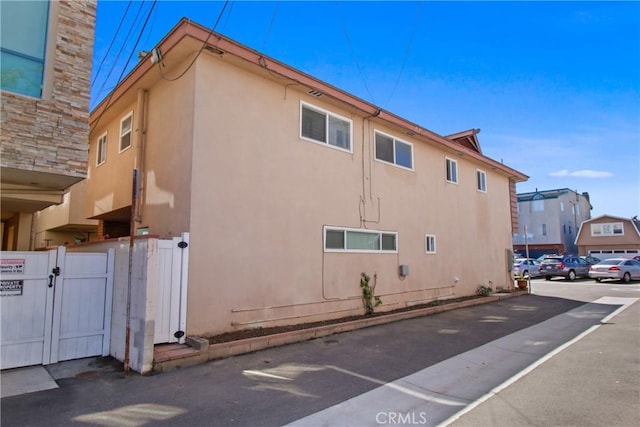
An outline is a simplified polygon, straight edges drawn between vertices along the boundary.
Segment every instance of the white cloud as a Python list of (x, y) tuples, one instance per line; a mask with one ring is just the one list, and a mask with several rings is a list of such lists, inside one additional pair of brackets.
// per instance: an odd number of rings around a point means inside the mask
[(608, 178), (613, 177), (613, 173), (605, 171), (598, 171), (586, 169), (572, 172), (566, 169), (565, 169), (554, 172), (550, 173), (549, 172), (549, 176), (558, 177), (566, 177), (566, 176), (582, 178)]

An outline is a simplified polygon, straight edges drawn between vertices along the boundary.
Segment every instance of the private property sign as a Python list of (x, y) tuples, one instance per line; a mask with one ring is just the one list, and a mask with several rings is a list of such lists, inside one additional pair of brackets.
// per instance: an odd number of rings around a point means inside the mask
[(0, 296), (19, 296), (23, 294), (23, 280), (0, 280)]
[(0, 259), (0, 274), (24, 274), (25, 259)]
[[(25, 259), (0, 259), (0, 275), (24, 274)], [(24, 280), (0, 280), (0, 296), (19, 296), (23, 294), (23, 288)]]

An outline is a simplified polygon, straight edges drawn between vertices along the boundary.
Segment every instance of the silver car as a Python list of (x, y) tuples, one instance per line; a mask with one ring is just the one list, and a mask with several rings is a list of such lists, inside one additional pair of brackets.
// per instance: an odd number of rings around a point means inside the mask
[(612, 279), (621, 280), (627, 283), (635, 279), (640, 279), (640, 262), (633, 259), (621, 258), (611, 258), (594, 265), (590, 266), (589, 272), (589, 276), (599, 282), (605, 279)]
[(536, 277), (540, 275), (539, 268), (540, 262), (535, 259), (529, 258), (516, 258), (514, 261), (513, 268), (514, 278), (523, 277)]

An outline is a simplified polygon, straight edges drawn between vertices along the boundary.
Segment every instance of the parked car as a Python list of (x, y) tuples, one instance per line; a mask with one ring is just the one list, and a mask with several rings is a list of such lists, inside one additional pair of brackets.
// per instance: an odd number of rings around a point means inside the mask
[(541, 262), (539, 270), (541, 275), (547, 280), (551, 280), (552, 277), (561, 276), (568, 280), (572, 281), (577, 277), (589, 277), (589, 265), (585, 260), (578, 256), (548, 256)]
[(540, 262), (542, 262), (546, 257), (555, 256), (561, 256), (558, 254), (543, 254), (536, 259)]
[(581, 258), (585, 260), (589, 265), (594, 265), (600, 263), (602, 260), (596, 257), (588, 256), (581, 256)]
[(626, 283), (630, 282), (631, 280), (640, 279), (640, 262), (633, 259), (623, 258), (612, 258), (603, 261), (595, 265), (590, 266), (589, 272), (589, 276), (599, 282), (605, 279), (615, 279), (624, 281)]
[(640, 255), (636, 256), (634, 256), (633, 259), (640, 262)]
[(535, 259), (529, 258), (518, 258), (514, 260), (513, 268), (514, 278), (521, 277), (536, 277), (540, 275), (539, 268), (540, 262)]

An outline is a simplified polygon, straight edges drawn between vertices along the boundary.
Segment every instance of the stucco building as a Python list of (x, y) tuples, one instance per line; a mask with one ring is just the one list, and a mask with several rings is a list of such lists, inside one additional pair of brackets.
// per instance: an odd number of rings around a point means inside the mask
[(567, 188), (530, 192), (517, 194), (519, 225), (518, 231), (513, 236), (513, 249), (524, 255), (527, 245), (531, 257), (535, 258), (544, 254), (577, 254), (577, 248), (575, 241), (577, 233), (581, 223), (590, 218), (591, 206), (588, 192), (580, 193)]
[(87, 173), (87, 154), (89, 103), (96, 6), (96, 0), (68, 1), (2, 1), (1, 6), (0, 45), (2, 52), (0, 67), (2, 100), (0, 113), (2, 130), (0, 134), (2, 250), (29, 250), (34, 248), (32, 222), (33, 213), (52, 205), (61, 203), (66, 189), (85, 178)]
[(525, 175), (481, 154), (476, 129), (444, 137), (404, 119), (190, 21), (181, 20), (92, 113), (85, 217), (100, 220), (99, 236), (114, 238), (134, 233), (171, 237), (190, 232), (189, 284), (186, 334), (203, 335), (239, 329), (316, 321), (363, 313), (360, 274), (366, 272), (383, 303), (377, 310), (388, 310), (445, 298), (474, 294), (478, 286), (512, 287), (509, 271), (515, 183), (528, 179)]

